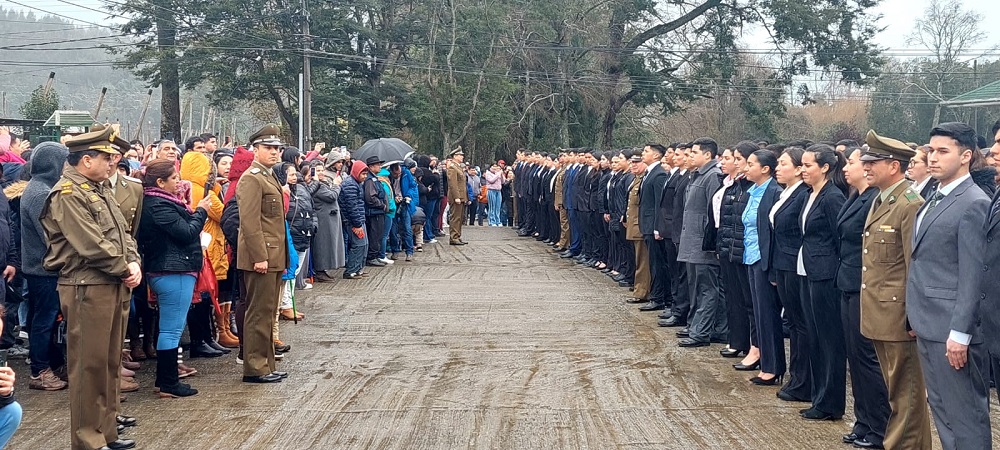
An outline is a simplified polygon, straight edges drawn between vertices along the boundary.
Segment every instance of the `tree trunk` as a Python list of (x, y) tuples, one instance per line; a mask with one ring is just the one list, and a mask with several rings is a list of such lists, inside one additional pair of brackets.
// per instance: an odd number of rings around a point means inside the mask
[(174, 48), (176, 41), (176, 25), (170, 11), (158, 11), (156, 19), (157, 42), (160, 48), (161, 118), (161, 126), (160, 133), (161, 137), (170, 137), (177, 141), (183, 139), (181, 132), (180, 109), (180, 88), (177, 58)]

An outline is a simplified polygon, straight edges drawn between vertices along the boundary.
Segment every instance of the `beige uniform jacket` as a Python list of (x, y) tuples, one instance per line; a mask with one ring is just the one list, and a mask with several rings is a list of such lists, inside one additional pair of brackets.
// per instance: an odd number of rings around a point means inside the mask
[(635, 176), (629, 188), (628, 202), (625, 219), (626, 223), (626, 239), (632, 241), (638, 241), (643, 240), (643, 235), (639, 226), (639, 202), (640, 200), (639, 189), (646, 174), (644, 170), (643, 172)]
[(255, 263), (268, 261), (268, 272), (283, 272), (289, 265), (289, 256), (286, 238), (284, 205), (282, 189), (270, 170), (255, 160), (251, 166), (241, 177), (237, 186), (236, 198), (239, 209), (240, 224), (238, 238), (237, 269), (253, 272)]
[(450, 161), (447, 166), (446, 173), (448, 184), (448, 198), (450, 202), (454, 203), (457, 199), (461, 199), (464, 203), (469, 201), (468, 195), (467, 176), (461, 165), (455, 161)]
[(860, 325), (862, 335), (870, 339), (897, 342), (914, 340), (908, 333), (905, 298), (907, 276), (912, 250), (912, 239), (917, 211), (925, 201), (906, 183), (902, 183), (895, 188), (877, 208), (878, 196), (873, 203), (873, 207), (866, 220), (863, 239), (862, 262), (861, 310)]
[(40, 220), (50, 246), (43, 260), (44, 270), (60, 272), (59, 285), (71, 285), (120, 284), (123, 278), (129, 276), (128, 263), (139, 261), (136, 243), (128, 231), (126, 221), (117, 204), (105, 187), (83, 176), (72, 166), (67, 165), (60, 180), (53, 188), (45, 202)]

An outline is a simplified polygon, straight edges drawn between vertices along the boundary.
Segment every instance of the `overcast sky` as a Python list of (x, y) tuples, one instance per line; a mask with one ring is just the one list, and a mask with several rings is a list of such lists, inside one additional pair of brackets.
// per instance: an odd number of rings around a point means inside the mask
[[(907, 49), (906, 38), (910, 33), (913, 22), (922, 15), (930, 0), (883, 0), (875, 11), (884, 15), (880, 23), (886, 29), (878, 36), (877, 43), (888, 50), (889, 56), (898, 56), (900, 49)], [(58, 14), (100, 24), (107, 23), (105, 15), (87, 8), (102, 9), (102, 0), (15, 0), (19, 3)], [(966, 6), (983, 14), (986, 19), (991, 19), (994, 23), (1000, 15), (1000, 0), (961, 0)], [(988, 42), (982, 43), (976, 47), (985, 48), (1000, 45), (1000, 31), (991, 34)], [(29, 9), (6, 0), (0, 0), (0, 6), (15, 9)], [(984, 19), (984, 28), (990, 22)], [(753, 47), (760, 45), (748, 44)], [(757, 40), (752, 37), (748, 40)], [(39, 14), (45, 14), (35, 10)]]

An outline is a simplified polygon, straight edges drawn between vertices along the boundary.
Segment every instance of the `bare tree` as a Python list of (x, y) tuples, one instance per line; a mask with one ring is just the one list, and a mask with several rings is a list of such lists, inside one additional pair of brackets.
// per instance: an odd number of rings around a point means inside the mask
[[(908, 45), (919, 45), (930, 51), (930, 56), (921, 61), (922, 71), (929, 76), (918, 79), (915, 86), (939, 103), (946, 100), (949, 95), (944, 89), (968, 62), (996, 49), (996, 47), (978, 52), (972, 52), (974, 46), (987, 38), (989, 34), (978, 26), (984, 21), (983, 15), (975, 11), (964, 9), (962, 0), (932, 0), (921, 18), (917, 20), (913, 32), (907, 39)], [(934, 119), (936, 125), (940, 120), (942, 106), (938, 103), (935, 108)]]

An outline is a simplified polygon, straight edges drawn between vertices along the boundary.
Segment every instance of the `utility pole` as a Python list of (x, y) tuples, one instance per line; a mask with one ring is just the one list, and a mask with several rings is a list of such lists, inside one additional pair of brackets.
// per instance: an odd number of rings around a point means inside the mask
[[(152, 98), (153, 90), (149, 89), (147, 93), (147, 98), (144, 106), (138, 121), (134, 139), (140, 139), (142, 130), (143, 123)], [(142, 142), (148, 142), (147, 140)]]
[(311, 69), (310, 65), (311, 39), (309, 28), (310, 16), (307, 9), (306, 0), (302, 0), (301, 6), (302, 10), (303, 58), (303, 70), (302, 75), (303, 79), (302, 94), (300, 100), (302, 107), (302, 113), (299, 119), (301, 131), (300, 139), (302, 143), (301, 152), (306, 153), (312, 150), (311, 121)]
[(94, 119), (99, 121), (99, 114), (101, 110), (106, 96), (107, 88), (103, 87), (101, 91), (95, 111), (93, 115)]

